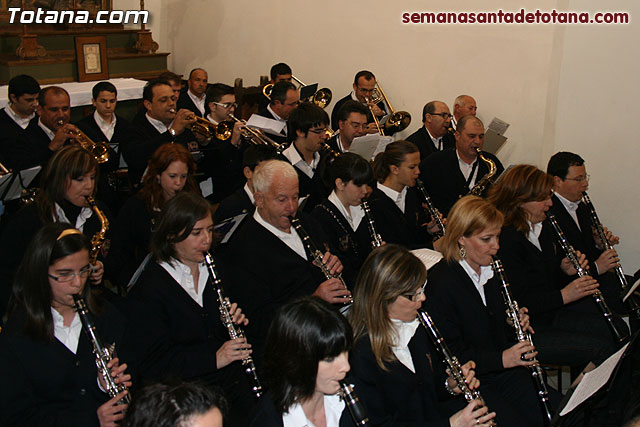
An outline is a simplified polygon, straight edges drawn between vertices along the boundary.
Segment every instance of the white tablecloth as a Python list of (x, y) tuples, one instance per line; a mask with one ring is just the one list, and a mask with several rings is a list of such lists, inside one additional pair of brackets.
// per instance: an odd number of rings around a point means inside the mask
[[(71, 107), (91, 105), (92, 93), (92, 88), (99, 81), (93, 81), (89, 82), (75, 82), (55, 84), (55, 85), (63, 88), (70, 93)], [(148, 82), (130, 78), (119, 78), (107, 80), (116, 86), (118, 93), (117, 100), (122, 101), (132, 99), (141, 99), (144, 85)], [(8, 102), (8, 85), (0, 86), (0, 108), (5, 107)], [(45, 85), (44, 87), (54, 85)]]

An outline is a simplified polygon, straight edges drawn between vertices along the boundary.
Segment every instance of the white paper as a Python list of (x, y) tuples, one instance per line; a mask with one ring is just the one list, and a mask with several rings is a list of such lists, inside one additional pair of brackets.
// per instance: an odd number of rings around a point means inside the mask
[[(29, 185), (42, 168), (39, 165), (32, 168), (19, 171), (21, 177), (15, 177), (4, 198), (5, 201), (16, 199), (20, 197), (24, 188), (28, 188)], [(0, 188), (2, 188), (2, 194), (4, 194), (4, 185), (8, 185), (14, 174), (10, 173), (3, 176), (0, 180)]]
[(393, 142), (393, 138), (389, 136), (382, 136), (378, 134), (368, 134), (360, 137), (354, 138), (348, 151), (359, 155), (366, 159), (373, 159), (377, 153), (384, 151), (385, 147), (391, 142)]
[(629, 289), (629, 290), (625, 295), (623, 299), (623, 302), (627, 302), (626, 301), (636, 290), (640, 284), (640, 279), (638, 279)]
[(506, 122), (502, 120), (495, 117), (493, 119), (487, 128), (488, 129), (490, 129), (499, 135), (503, 135), (507, 132), (506, 131), (510, 125)]
[(624, 352), (630, 343), (628, 343), (611, 356), (599, 366), (591, 371), (584, 374), (583, 378), (575, 389), (569, 400), (559, 415), (563, 416), (569, 413), (594, 394), (607, 383)]
[(411, 251), (416, 257), (422, 261), (426, 268), (428, 270), (440, 261), (443, 257), (441, 253), (437, 251), (425, 248), (415, 249)]
[(266, 132), (277, 136), (281, 136), (282, 131), (286, 125), (286, 122), (282, 122), (255, 114), (253, 114), (249, 119), (246, 124), (247, 126), (260, 129)]

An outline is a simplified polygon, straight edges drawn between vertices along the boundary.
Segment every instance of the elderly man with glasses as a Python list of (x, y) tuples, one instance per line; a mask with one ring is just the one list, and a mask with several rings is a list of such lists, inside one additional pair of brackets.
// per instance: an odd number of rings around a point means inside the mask
[(425, 159), (430, 155), (436, 152), (445, 150), (455, 148), (455, 138), (451, 128), (451, 124), (452, 116), (448, 107), (444, 102), (438, 101), (429, 101), (423, 108), (422, 116), (423, 118), (423, 126), (415, 132), (405, 139), (412, 142), (419, 148), (421, 161)]

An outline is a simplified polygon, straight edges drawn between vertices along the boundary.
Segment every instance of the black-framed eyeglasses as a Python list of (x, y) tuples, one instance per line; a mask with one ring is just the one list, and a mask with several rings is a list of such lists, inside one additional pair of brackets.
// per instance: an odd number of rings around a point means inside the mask
[(237, 103), (226, 103), (212, 102), (216, 105), (221, 107), (225, 109), (228, 109), (232, 107), (235, 109), (237, 109), (238, 105)]
[(309, 132), (313, 133), (317, 135), (324, 134), (322, 133), (327, 133), (328, 128), (321, 128), (319, 129), (309, 129)]
[(440, 113), (427, 113), (431, 115), (443, 117), (441, 118), (445, 119), (452, 118), (453, 116), (452, 114), (444, 112)]
[(79, 272), (65, 272), (61, 273), (57, 276), (51, 275), (53, 274), (48, 274), (49, 277), (57, 281), (62, 283), (71, 281), (77, 276), (81, 278), (87, 278), (91, 274), (92, 270), (91, 264), (86, 266), (82, 268)]
[(425, 283), (415, 292), (411, 294), (403, 294), (402, 296), (414, 302), (417, 302), (420, 297), (425, 294), (425, 288), (427, 283), (425, 280)]
[(578, 182), (588, 182), (590, 178), (590, 175), (588, 174), (584, 175), (586, 176), (582, 176), (571, 178), (565, 178), (565, 180), (570, 180)]

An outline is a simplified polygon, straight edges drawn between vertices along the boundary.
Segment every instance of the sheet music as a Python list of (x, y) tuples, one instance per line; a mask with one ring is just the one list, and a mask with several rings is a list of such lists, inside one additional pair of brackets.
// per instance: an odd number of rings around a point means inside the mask
[(494, 117), (489, 125), (487, 129), (490, 129), (499, 135), (504, 135), (509, 126), (510, 126), (509, 123), (495, 117)]
[(284, 128), (286, 126), (286, 122), (282, 122), (272, 119), (255, 114), (253, 114), (249, 119), (246, 124), (247, 126), (260, 129), (270, 134), (277, 136), (282, 136), (281, 132)]
[[(27, 188), (42, 168), (40, 166), (36, 166), (29, 169), (19, 171), (20, 176), (15, 178), (12, 183), (10, 188), (8, 189), (4, 200), (12, 200), (17, 199), (21, 196), (23, 188)], [(9, 179), (13, 174), (8, 174), (3, 177)], [(3, 179), (1, 182), (2, 183), (6, 182)]]
[(640, 279), (638, 279), (629, 289), (629, 290), (625, 295), (622, 301), (625, 302), (636, 290), (640, 284)]
[(569, 413), (594, 394), (606, 384), (629, 344), (628, 343), (611, 356), (599, 366), (591, 371), (586, 373), (574, 391), (569, 400), (559, 415), (563, 416)]
[(420, 259), (428, 270), (440, 261), (443, 257), (441, 253), (430, 249), (424, 248), (419, 249), (410, 250), (416, 257)]
[(236, 216), (230, 218), (214, 226), (215, 233), (224, 236), (220, 242), (220, 244), (228, 242), (231, 237), (234, 233), (237, 228), (242, 221), (248, 214), (247, 213), (243, 213)]
[(368, 160), (374, 158), (377, 153), (384, 151), (386, 145), (393, 141), (393, 138), (389, 136), (382, 136), (378, 134), (368, 134), (363, 136), (354, 138), (348, 151), (359, 155)]

